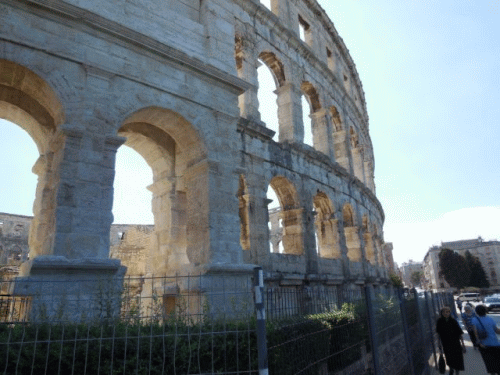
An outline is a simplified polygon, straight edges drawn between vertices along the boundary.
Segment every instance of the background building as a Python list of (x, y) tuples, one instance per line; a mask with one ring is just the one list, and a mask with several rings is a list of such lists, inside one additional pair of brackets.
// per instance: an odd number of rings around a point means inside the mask
[(476, 239), (472, 239), (446, 242), (442, 242), (440, 246), (435, 246), (431, 247), (424, 258), (423, 266), (424, 270), (424, 286), (428, 289), (439, 289), (448, 288), (449, 286), (444, 279), (439, 277), (439, 253), (441, 249), (446, 248), (451, 250), (465, 257), (466, 250), (479, 259), (488, 279), (491, 288), (496, 288), (500, 287), (498, 279), (498, 275), (500, 272), (500, 242), (495, 240), (493, 241), (484, 241), (480, 236)]
[(402, 280), (404, 282), (405, 286), (411, 287), (415, 287), (418, 285), (416, 285), (412, 282), (411, 277), (414, 272), (423, 272), (423, 263), (421, 262), (414, 262), (413, 260), (409, 260), (408, 264), (406, 262), (402, 264), (400, 268)]

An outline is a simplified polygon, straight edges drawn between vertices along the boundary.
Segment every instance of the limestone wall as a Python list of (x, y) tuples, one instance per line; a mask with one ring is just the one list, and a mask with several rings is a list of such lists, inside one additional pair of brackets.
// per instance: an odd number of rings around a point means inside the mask
[[(349, 282), (385, 282), (392, 257), (383, 237), (384, 212), (375, 195), (373, 152), (363, 89), (352, 58), (330, 19), (316, 0), (271, 0), (271, 11), (256, 0), (117, 0), (5, 1), (0, 4), (0, 116), (16, 123), (31, 135), (41, 154), (32, 171), (39, 177), (29, 238), (29, 258), (60, 256), (74, 262), (84, 259), (106, 259), (119, 253), (130, 272), (153, 274), (199, 272), (247, 272), (255, 265), (261, 265), (271, 277), (307, 280), (312, 275), (321, 279)], [(112, 225), (113, 185), (116, 150), (123, 144), (131, 147), (144, 158), (153, 171), (152, 202), (155, 229), (135, 228), (118, 241)], [(273, 141), (274, 131), (262, 121), (257, 98), (258, 84), (256, 68), (264, 63), (273, 73), (278, 110), (278, 141)], [(267, 190), (269, 185), (278, 193), (282, 253), (271, 250)], [(303, 112), (310, 114), (314, 146), (304, 144)], [(301, 95), (306, 98), (310, 108), (302, 108)]]

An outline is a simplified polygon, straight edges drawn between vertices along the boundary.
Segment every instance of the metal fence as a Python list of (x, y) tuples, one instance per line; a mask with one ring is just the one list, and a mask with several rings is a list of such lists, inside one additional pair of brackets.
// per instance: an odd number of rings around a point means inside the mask
[(340, 375), (357, 374), (425, 374), (437, 362), (435, 324), (440, 307), (454, 303), (449, 295), (398, 290), (368, 286), (316, 286), (312, 287), (264, 285), (262, 270), (256, 270), (255, 276), (229, 275), (126, 278), (123, 282), (118, 295), (115, 287), (107, 289), (96, 282), (93, 300), (87, 290), (83, 301), (70, 285), (67, 294), (61, 295), (61, 287), (52, 288), (53, 284), (30, 286), (31, 295), (20, 295), (12, 282), (2, 282), (0, 300), (0, 374), (263, 374), (335, 374)]

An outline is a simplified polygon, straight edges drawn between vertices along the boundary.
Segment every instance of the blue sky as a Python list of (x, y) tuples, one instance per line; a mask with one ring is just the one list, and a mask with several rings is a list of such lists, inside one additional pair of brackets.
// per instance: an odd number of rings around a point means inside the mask
[[(375, 155), (375, 179), (378, 197), (386, 211), (385, 240), (394, 243), (394, 258), (400, 263), (409, 259), (421, 260), (430, 246), (441, 242), (481, 236), (485, 239), (500, 239), (500, 204), (498, 184), (500, 180), (500, 0), (467, 1), (463, 0), (397, 0), (320, 0), (353, 57), (364, 88), (370, 120), (370, 129)], [(0, 121), (0, 173), (4, 177), (0, 189), (0, 212), (31, 215), (36, 177), (30, 172), (37, 155), (34, 144), (23, 130), (16, 126)], [(138, 207), (136, 200), (150, 201), (145, 187), (150, 181), (144, 161), (127, 156), (126, 148), (121, 148), (118, 155), (117, 174), (115, 185), (115, 201), (123, 204), (114, 206), (115, 222), (144, 223), (151, 221), (150, 206)], [(139, 186), (132, 186), (125, 181), (148, 181)], [(146, 177), (137, 177), (141, 171), (146, 171)], [(134, 206), (135, 212), (126, 212)]]

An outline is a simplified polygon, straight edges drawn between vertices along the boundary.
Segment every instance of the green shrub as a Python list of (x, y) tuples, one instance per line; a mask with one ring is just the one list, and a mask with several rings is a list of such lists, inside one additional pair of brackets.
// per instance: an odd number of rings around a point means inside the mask
[(192, 325), (169, 322), (165, 324), (126, 324), (122, 323), (98, 325), (71, 324), (59, 325), (40, 324), (32, 325), (0, 326), (0, 368), (8, 373), (44, 374), (49, 373), (71, 374), (74, 368), (76, 373), (99, 374), (191, 374), (248, 371), (257, 369), (255, 321), (246, 322), (215, 322)]
[(286, 374), (295, 373), (302, 369), (304, 374), (316, 374), (320, 371), (319, 367), (327, 363), (329, 372), (340, 370), (360, 359), (362, 354), (361, 347), (368, 344), (368, 329), (363, 304), (344, 303), (342, 309), (327, 313), (310, 315), (305, 317), (293, 319), (285, 319), (268, 323), (267, 330), (269, 369), (271, 374)]

